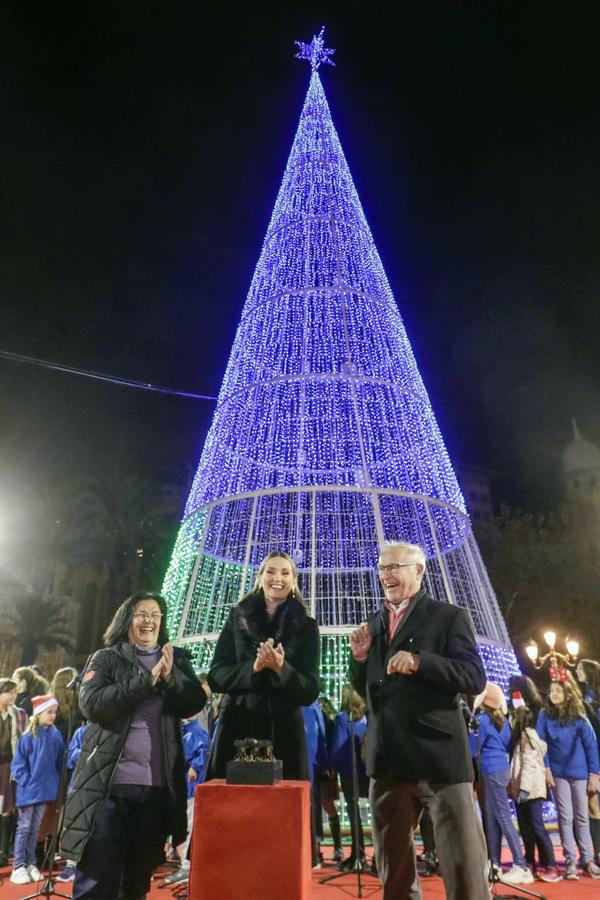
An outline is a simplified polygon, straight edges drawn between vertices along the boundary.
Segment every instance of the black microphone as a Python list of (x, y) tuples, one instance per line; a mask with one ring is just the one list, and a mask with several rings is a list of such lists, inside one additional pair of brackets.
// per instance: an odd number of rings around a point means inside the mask
[(471, 709), (468, 702), (461, 698), (459, 700), (459, 706), (465, 722), (466, 727), (471, 729), (475, 734), (478, 730), (479, 720)]

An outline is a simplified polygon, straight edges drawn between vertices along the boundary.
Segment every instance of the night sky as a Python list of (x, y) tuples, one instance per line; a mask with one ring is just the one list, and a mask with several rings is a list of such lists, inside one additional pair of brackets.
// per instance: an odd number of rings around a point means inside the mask
[[(0, 349), (189, 391), (216, 395), (300, 115), (309, 75), (308, 64), (294, 59), (294, 38), (308, 41), (324, 22), (328, 46), (336, 48), (336, 68), (322, 67), (322, 80), (355, 182), (452, 458), (456, 463), (483, 466), (492, 472), (496, 497), (530, 509), (546, 509), (560, 499), (560, 458), (575, 416), (584, 435), (600, 444), (600, 253), (600, 82), (598, 55), (600, 7), (596, 2), (502, 2), (284, 3), (268, 13), (266, 5), (181, 2), (15, 3), (2, 5), (2, 207)], [(213, 404), (113, 386), (0, 360), (0, 502), (8, 504), (46, 484), (62, 485), (113, 466), (183, 482), (194, 472), (211, 418)]]

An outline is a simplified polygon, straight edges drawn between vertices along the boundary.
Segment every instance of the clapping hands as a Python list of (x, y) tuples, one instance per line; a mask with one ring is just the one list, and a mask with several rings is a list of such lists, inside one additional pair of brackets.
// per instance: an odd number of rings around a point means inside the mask
[(172, 675), (173, 657), (174, 652), (172, 643), (168, 643), (163, 646), (161, 657), (151, 671), (152, 686), (155, 686), (161, 677), (166, 682), (170, 681)]
[(280, 674), (282, 670), (285, 657), (285, 650), (280, 642), (276, 647), (272, 638), (270, 638), (266, 641), (260, 643), (257, 651), (257, 655), (253, 667), (253, 672), (259, 672), (267, 668), (272, 670), (278, 674)]

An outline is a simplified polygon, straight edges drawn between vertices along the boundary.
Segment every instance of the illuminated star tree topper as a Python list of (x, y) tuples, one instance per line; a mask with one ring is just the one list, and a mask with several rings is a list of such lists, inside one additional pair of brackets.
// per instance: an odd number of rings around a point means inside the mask
[(335, 62), (330, 57), (335, 53), (334, 49), (325, 48), (324, 43), (324, 34), (325, 26), (323, 26), (319, 34), (313, 36), (312, 41), (308, 44), (298, 41), (294, 42), (298, 48), (298, 52), (295, 55), (296, 58), (309, 60), (312, 70), (316, 71), (322, 63), (330, 64), (335, 66)]

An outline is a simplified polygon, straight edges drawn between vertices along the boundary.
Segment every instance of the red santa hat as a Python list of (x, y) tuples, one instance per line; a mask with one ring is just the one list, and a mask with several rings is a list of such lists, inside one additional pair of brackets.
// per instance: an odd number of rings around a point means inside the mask
[(33, 715), (36, 716), (48, 710), (58, 706), (58, 702), (54, 695), (50, 694), (43, 695), (34, 696), (31, 701), (32, 705)]
[(526, 706), (526, 704), (522, 696), (521, 692), (517, 691), (512, 693), (512, 703), (513, 709), (515, 709)]

